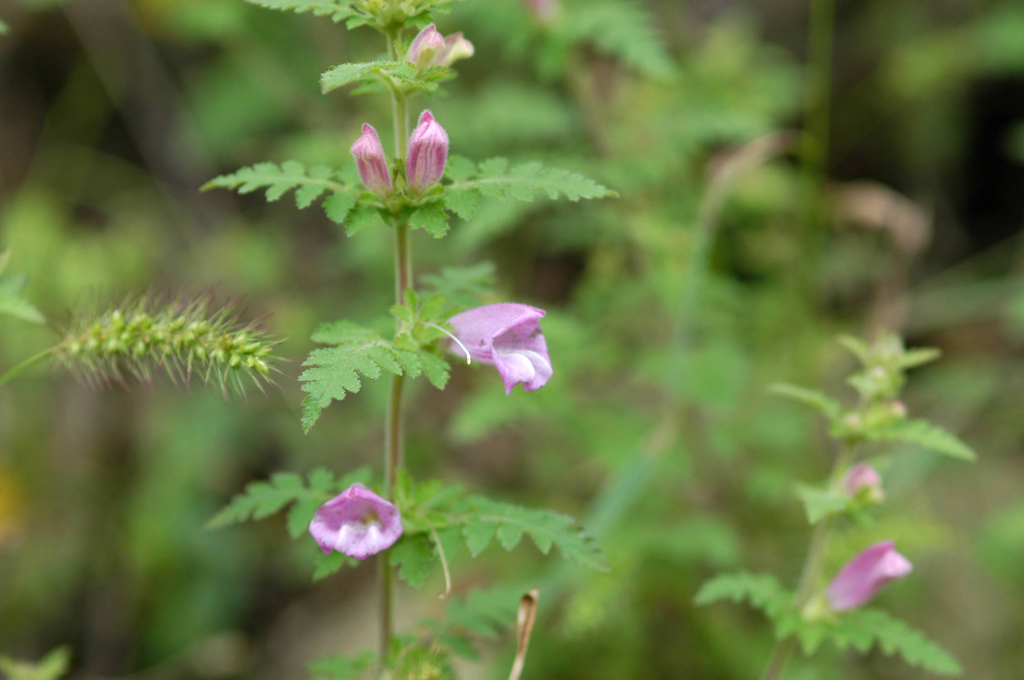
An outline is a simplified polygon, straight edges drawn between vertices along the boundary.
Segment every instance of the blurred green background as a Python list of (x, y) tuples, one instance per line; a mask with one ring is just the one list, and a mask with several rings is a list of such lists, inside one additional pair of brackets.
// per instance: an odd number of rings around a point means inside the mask
[[(766, 393), (774, 380), (822, 386), (850, 400), (842, 379), (854, 364), (832, 338), (887, 327), (944, 351), (943, 360), (911, 375), (907, 408), (961, 435), (982, 457), (973, 467), (910, 449), (892, 457), (882, 518), (833, 542), (833, 566), (873, 539), (893, 538), (916, 566), (913, 576), (884, 591), (883, 604), (956, 654), (971, 680), (1020, 680), (1024, 667), (1024, 419), (1020, 415), (1024, 370), (1024, 9), (1019, 0), (836, 0), (829, 120), (804, 106), (822, 65), (807, 67), (808, 3), (802, 0), (565, 0), (562, 15), (541, 22), (518, 0), (470, 0), (437, 21), (441, 32), (463, 31), (477, 48), (443, 98), (413, 104), (432, 107), (458, 155), (544, 161), (581, 172), (621, 192), (621, 199), (577, 204), (540, 202), (484, 209), (441, 241), (415, 234), (416, 275), (487, 261), (494, 263), (495, 299), (542, 305), (556, 376), (541, 392), (505, 396), (492, 371), (457, 366), (443, 394), (416, 380), (409, 404), (409, 466), (417, 477), (438, 476), (507, 500), (556, 508), (579, 517), (607, 552), (614, 574), (582, 573), (527, 546), (455, 562), (455, 598), (502, 583), (541, 585), (542, 612), (527, 661), (526, 678), (752, 678), (773, 644), (767, 623), (741, 607), (694, 608), (691, 598), (702, 581), (726, 567), (774, 572), (794, 583), (810, 532), (792, 486), (825, 475), (831, 446), (814, 415)], [(265, 159), (342, 165), (363, 121), (374, 123), (391, 149), (389, 104), (381, 97), (320, 96), (317, 75), (332, 64), (369, 59), (383, 50), (378, 35), (307, 16), (271, 12), (234, 0), (2, 0), (0, 17), (10, 28), (0, 39), (0, 245), (13, 253), (10, 269), (30, 276), (26, 293), (59, 331), (74, 307), (167, 288), (241, 299), (247, 319), (265, 315), (287, 358), (279, 390), (241, 400), (168, 383), (96, 392), (41, 369), (0, 390), (0, 653), (31, 659), (68, 644), (74, 678), (296, 678), (316, 655), (374, 645), (373, 564), (310, 584), (312, 541), (289, 542), (281, 519), (214, 532), (204, 522), (249, 481), (283, 469), (305, 472), (321, 464), (343, 473), (380, 458), (385, 385), (375, 383), (330, 409), (307, 437), (299, 428), (297, 374), (316, 323), (333, 319), (373, 320), (392, 298), (389, 234), (364, 232), (348, 240), (316, 207), (298, 213), (290, 202), (197, 191), (212, 176)], [(876, 652), (864, 658), (828, 651), (790, 666), (791, 678), (918, 678), (926, 675)], [(53, 331), (5, 317), (0, 318), (0, 367), (7, 368), (56, 340)], [(399, 625), (442, 611), (439, 573), (422, 590), (400, 592)], [(509, 635), (485, 645), (484, 663), (464, 666), (465, 678), (505, 677), (512, 657)], [(824, 152), (799, 130), (827, 131), (825, 176), (808, 175), (803, 159)]]

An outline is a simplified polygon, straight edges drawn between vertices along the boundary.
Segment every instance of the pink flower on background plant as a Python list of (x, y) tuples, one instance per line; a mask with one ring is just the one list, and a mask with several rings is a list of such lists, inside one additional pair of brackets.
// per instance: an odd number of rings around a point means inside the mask
[[(539, 321), (547, 313), (543, 310), (519, 303), (500, 303), (470, 309), (449, 319), (456, 336), (465, 347), (473, 359), (496, 367), (503, 381), (507, 395), (516, 384), (522, 383), (527, 391), (537, 390), (548, 382), (553, 372), (545, 338), (541, 331)], [(454, 342), (449, 345), (454, 353), (460, 350)]]
[(377, 495), (361, 484), (355, 484), (318, 508), (309, 526), (310, 533), (326, 555), (335, 550), (353, 558), (361, 560), (390, 547), (401, 537), (403, 530), (399, 511), (393, 504)]
[(849, 469), (843, 480), (843, 486), (849, 496), (855, 497), (863, 493), (871, 500), (880, 501), (884, 499), (884, 492), (882, 488), (882, 479), (879, 473), (868, 464), (860, 463)]
[(380, 195), (385, 195), (391, 191), (392, 185), (390, 174), (388, 170), (385, 153), (376, 130), (370, 124), (363, 124), (362, 134), (352, 146), (350, 150), (355, 159), (359, 174), (365, 186), (371, 191)]
[(406, 53), (406, 60), (422, 70), (431, 66), (438, 55), (445, 50), (445, 39), (436, 29), (433, 23), (426, 27), (415, 37)]
[(911, 572), (912, 564), (903, 556), (895, 550), (894, 541), (886, 541), (871, 546), (852, 559), (833, 579), (826, 592), (830, 608), (835, 611), (845, 611), (859, 607), (870, 601), (886, 583), (904, 576)]
[(435, 120), (429, 110), (425, 110), (421, 115), (417, 125), (411, 136), (406, 166), (406, 176), (408, 184), (414, 191), (421, 191), (440, 181), (445, 168), (449, 146), (448, 135), (441, 125)]
[(473, 56), (474, 50), (472, 43), (464, 38), (460, 31), (445, 38), (436, 29), (434, 24), (430, 24), (422, 30), (413, 40), (406, 54), (406, 60), (414, 65), (420, 70), (424, 70), (432, 66), (449, 66), (457, 60)]

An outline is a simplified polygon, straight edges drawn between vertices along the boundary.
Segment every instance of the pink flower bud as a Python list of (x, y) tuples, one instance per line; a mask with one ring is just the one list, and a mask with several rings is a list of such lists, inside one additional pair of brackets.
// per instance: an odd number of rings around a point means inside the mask
[(422, 71), (434, 64), (436, 57), (446, 50), (445, 39), (436, 29), (433, 23), (426, 27), (415, 37), (406, 54), (406, 60)]
[(467, 58), (472, 57), (475, 52), (474, 46), (471, 42), (464, 38), (462, 33), (458, 32), (445, 38), (445, 47), (443, 51), (437, 55), (434, 61), (434, 65), (446, 66), (450, 66), (456, 61)]
[(862, 463), (856, 465), (849, 469), (844, 478), (843, 485), (848, 495), (855, 497), (863, 493), (872, 501), (880, 501), (885, 497), (882, 488), (882, 479), (879, 473), (869, 465)]
[(319, 507), (310, 523), (309, 532), (326, 555), (335, 550), (353, 558), (361, 560), (390, 547), (401, 537), (403, 530), (399, 511), (394, 505), (360, 484), (356, 484)]
[(886, 541), (874, 545), (866, 549), (854, 558), (834, 577), (827, 590), (826, 594), (829, 605), (833, 611), (843, 611), (859, 607), (870, 601), (885, 584), (908, 574), (912, 569), (911, 563), (894, 549), (894, 541)]
[(524, 0), (527, 8), (541, 24), (550, 25), (556, 22), (561, 15), (562, 9), (559, 0)]
[(386, 160), (385, 153), (377, 133), (371, 125), (364, 123), (361, 137), (353, 144), (350, 150), (356, 161), (358, 172), (365, 186), (370, 190), (379, 195), (387, 195), (392, 189), (392, 183)]
[(459, 354), (464, 347), (473, 359), (496, 367), (503, 382), (508, 395), (518, 383), (523, 383), (526, 391), (534, 391), (546, 384), (553, 374), (550, 356), (539, 322), (545, 314), (544, 310), (517, 303), (501, 303), (474, 308), (452, 317), (449, 322), (463, 347), (451, 343), (450, 350)]
[(433, 117), (429, 110), (425, 110), (421, 115), (417, 126), (411, 136), (406, 166), (406, 176), (409, 187), (415, 191), (422, 191), (440, 180), (445, 168), (449, 145), (448, 135), (443, 128)]

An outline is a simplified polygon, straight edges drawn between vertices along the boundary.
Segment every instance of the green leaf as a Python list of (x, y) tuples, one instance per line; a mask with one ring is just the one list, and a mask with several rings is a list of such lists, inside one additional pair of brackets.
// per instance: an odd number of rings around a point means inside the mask
[(418, 91), (431, 92), (437, 90), (439, 82), (453, 77), (452, 70), (446, 67), (436, 66), (421, 72), (411, 64), (404, 61), (379, 60), (370, 62), (340, 64), (333, 67), (321, 75), (320, 81), (322, 93), (326, 94), (336, 89), (358, 83), (362, 84), (353, 94), (380, 92), (389, 89), (397, 89), (407, 94)]
[[(349, 193), (336, 192), (323, 201), (323, 206), (325, 213), (331, 221), (337, 224), (344, 223), (350, 212), (357, 203), (357, 198)], [(351, 236), (357, 229), (353, 229), (351, 223), (346, 228), (347, 235)]]
[(508, 159), (494, 158), (480, 164), (478, 178), (456, 182), (447, 187), (445, 191), (474, 189), (490, 198), (502, 200), (515, 199), (528, 202), (533, 200), (538, 191), (544, 193), (551, 199), (556, 199), (562, 194), (571, 201), (618, 196), (616, 192), (578, 174), (565, 170), (545, 167), (539, 162), (530, 162), (508, 170)]
[(2, 20), (0, 20), (0, 35), (4, 35), (8, 33), (9, 31), (9, 26)]
[(377, 656), (371, 651), (365, 651), (353, 657), (338, 655), (332, 655), (312, 662), (309, 666), (310, 673), (318, 680), (350, 680), (371, 671)]
[(360, 561), (336, 551), (325, 555), (318, 547), (314, 560), (314, 571), (312, 575), (313, 582), (318, 582), (332, 576), (346, 566), (357, 566)]
[(830, 420), (837, 420), (843, 410), (841, 404), (819, 390), (809, 389), (786, 383), (776, 383), (769, 388), (772, 393), (795, 400), (812, 407), (824, 414)]
[(448, 216), (444, 209), (440, 203), (435, 202), (420, 207), (413, 213), (409, 221), (410, 227), (414, 229), (422, 228), (436, 238), (441, 238), (448, 232), (449, 228)]
[[(541, 552), (547, 554), (553, 546), (557, 546), (564, 557), (583, 566), (601, 571), (610, 571), (607, 560), (591, 538), (584, 533), (573, 518), (548, 510), (528, 508), (476, 496), (469, 499), (462, 513), (464, 517), (463, 537), (470, 546), (471, 553), (478, 554), (490, 544), (490, 538), (495, 535), (505, 549), (510, 550), (516, 546), (524, 533), (528, 534)], [(483, 525), (492, 527), (487, 529)]]
[(449, 188), (445, 190), (444, 196), (445, 206), (450, 210), (463, 219), (470, 219), (476, 212), (478, 208), (480, 200), (480, 194), (476, 190), (464, 188)]
[(312, 336), (313, 341), (334, 346), (313, 350), (302, 365), (308, 368), (298, 377), (307, 395), (303, 401), (303, 427), (307, 434), (324, 408), (333, 400), (342, 401), (348, 393), (358, 392), (362, 385), (360, 376), (376, 379), (385, 371), (398, 375), (408, 375), (415, 379), (429, 367), (428, 380), (442, 388), (447, 379), (447, 364), (442, 368), (437, 362), (445, 363), (428, 351), (416, 349), (400, 349), (374, 331), (345, 321), (322, 325)]
[(340, 224), (357, 200), (358, 188), (340, 181), (340, 171), (323, 166), (315, 166), (307, 169), (305, 165), (290, 159), (279, 166), (269, 162), (261, 163), (210, 180), (202, 187), (203, 191), (218, 188), (234, 190), (241, 194), (247, 194), (264, 188), (266, 201), (275, 202), (289, 191), (294, 190), (296, 206), (300, 209), (307, 208), (326, 192), (330, 192), (323, 205), (328, 217)]
[(802, 500), (809, 522), (814, 525), (823, 518), (828, 516), (845, 513), (849, 507), (849, 497), (829, 491), (806, 486), (801, 486), (798, 490), (798, 494)]
[(378, 228), (386, 226), (382, 217), (378, 209), (371, 205), (363, 204), (358, 204), (348, 215), (346, 226), (346, 235), (351, 236), (367, 227)]
[(450, 155), (446, 164), (444, 174), (446, 177), (454, 182), (460, 182), (469, 179), (476, 172), (477, 168), (476, 163), (470, 159), (456, 155)]
[(791, 610), (792, 594), (783, 588), (775, 576), (768, 574), (754, 574), (747, 572), (736, 572), (721, 574), (704, 583), (694, 599), (696, 605), (706, 605), (725, 600), (736, 602), (747, 602), (756, 608), (765, 612), (771, 619), (776, 619), (783, 615), (787, 610)]
[[(5, 276), (0, 282), (0, 314), (4, 314), (30, 323), (41, 324), (45, 323), (45, 319), (39, 310), (22, 296), (22, 292), (27, 282), (27, 278), (23, 275)], [(0, 258), (5, 261), (8, 253), (4, 253)]]
[(58, 680), (66, 675), (70, 665), (71, 655), (70, 650), (64, 647), (60, 647), (51, 651), (39, 661), (34, 663), (18, 661), (6, 656), (0, 656), (0, 671), (5, 675), (7, 680)]
[(875, 645), (888, 656), (899, 654), (906, 663), (940, 675), (962, 675), (962, 669), (959, 663), (947, 652), (920, 632), (881, 610), (867, 608), (845, 612), (832, 619), (820, 621), (807, 621), (800, 619), (794, 620), (794, 630), (806, 655), (814, 653), (823, 641), (829, 641), (840, 649), (852, 648), (862, 654), (867, 653)]
[(866, 429), (863, 434), (864, 438), (871, 441), (906, 442), (961, 460), (974, 461), (978, 458), (975, 452), (954, 435), (943, 429), (926, 421), (919, 419), (915, 420), (897, 420), (875, 427)]
[(310, 12), (317, 16), (328, 16), (335, 22), (345, 21), (357, 14), (352, 6), (356, 0), (244, 0), (251, 4), (270, 9), (300, 13)]
[(907, 350), (898, 358), (898, 365), (900, 369), (905, 370), (917, 367), (934, 361), (941, 357), (941, 351), (935, 348), (914, 348), (916, 349)]
[(472, 307), (480, 304), (481, 299), (492, 292), (496, 282), (496, 268), (492, 262), (486, 261), (464, 267), (444, 267), (440, 274), (427, 274), (421, 277), (424, 283), (440, 293), (450, 302), (454, 303), (460, 307)]
[(617, 57), (643, 75), (659, 79), (666, 79), (672, 76), (674, 69), (673, 62), (664, 45), (655, 32), (649, 14), (636, 3), (623, 0), (592, 0), (574, 10), (564, 23), (569, 38), (575, 40), (588, 39), (604, 51)]
[(431, 567), (436, 558), (434, 544), (428, 535), (420, 533), (404, 536), (387, 552), (390, 565), (398, 567), (398, 576), (415, 588), (420, 589), (427, 578)]

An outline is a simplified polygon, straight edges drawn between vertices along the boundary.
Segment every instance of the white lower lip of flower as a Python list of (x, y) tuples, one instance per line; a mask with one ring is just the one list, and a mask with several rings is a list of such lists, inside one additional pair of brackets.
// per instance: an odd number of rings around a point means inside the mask
[(541, 355), (535, 351), (522, 349), (516, 350), (508, 350), (494, 349), (495, 356), (503, 358), (505, 364), (513, 370), (518, 381), (528, 384), (534, 381), (538, 374), (550, 376), (552, 368), (549, 362)]
[(352, 553), (352, 546), (359, 545), (364, 548), (376, 548), (381, 542), (382, 537), (381, 526), (378, 522), (371, 522), (367, 524), (359, 523), (344, 524), (339, 528), (335, 541), (335, 549), (346, 554)]

